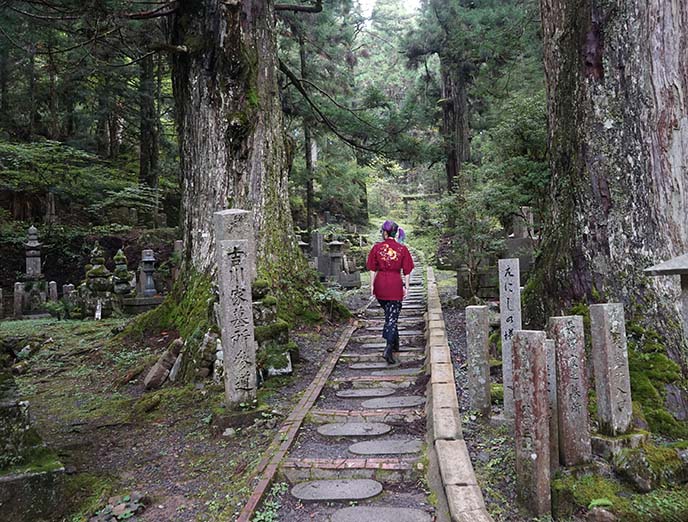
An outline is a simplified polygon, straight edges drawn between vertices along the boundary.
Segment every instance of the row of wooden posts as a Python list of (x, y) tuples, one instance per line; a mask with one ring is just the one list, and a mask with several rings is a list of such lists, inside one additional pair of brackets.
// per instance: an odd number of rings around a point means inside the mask
[[(592, 457), (591, 435), (588, 414), (588, 379), (583, 316), (550, 317), (546, 331), (524, 331), (521, 324), (520, 289), (518, 258), (499, 261), (502, 368), (505, 421), (513, 425), (515, 439), (517, 488), (522, 501), (537, 517), (551, 511), (550, 482), (552, 474), (560, 466), (574, 466), (589, 462)], [(590, 305), (592, 361), (597, 401), (597, 413), (600, 435), (614, 437), (625, 433), (631, 428), (632, 404), (623, 305), (618, 303)], [(489, 417), (491, 410), (489, 355), (489, 312), (487, 306), (468, 306), (466, 310), (468, 385), (472, 410)]]

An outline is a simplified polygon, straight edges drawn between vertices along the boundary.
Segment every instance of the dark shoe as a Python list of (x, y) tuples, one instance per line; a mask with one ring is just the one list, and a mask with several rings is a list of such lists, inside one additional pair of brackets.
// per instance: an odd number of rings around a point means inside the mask
[(396, 361), (393, 356), (392, 354), (393, 350), (393, 345), (388, 343), (383, 353), (383, 356), (387, 363), (391, 365), (396, 363)]

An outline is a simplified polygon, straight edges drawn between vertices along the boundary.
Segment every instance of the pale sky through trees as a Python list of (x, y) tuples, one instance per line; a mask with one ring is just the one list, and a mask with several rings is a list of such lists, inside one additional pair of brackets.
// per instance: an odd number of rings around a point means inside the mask
[[(360, 4), (363, 12), (366, 18), (370, 18), (373, 9), (376, 2), (376, 0), (360, 0)], [(404, 3), (409, 11), (417, 10), (420, 4), (420, 0), (405, 0)]]

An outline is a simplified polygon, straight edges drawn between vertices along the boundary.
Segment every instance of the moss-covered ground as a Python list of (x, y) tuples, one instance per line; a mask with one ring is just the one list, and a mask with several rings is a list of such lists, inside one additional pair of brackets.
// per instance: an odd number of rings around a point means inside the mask
[(119, 336), (115, 334), (126, 322), (122, 319), (110, 319), (99, 322), (42, 320), (1, 322), (0, 336), (41, 338), (41, 348), (28, 359), (25, 373), (16, 377), (22, 398), (30, 401), (35, 426), (48, 446), (67, 468), (67, 491), (63, 521), (86, 521), (89, 515), (106, 504), (108, 497), (139, 491), (147, 496), (148, 507), (140, 519), (148, 521), (228, 521), (234, 518), (250, 491), (248, 480), (276, 432), (281, 420), (298, 400), (301, 392), (310, 382), (328, 348), (334, 343), (338, 330), (335, 324), (291, 333), (307, 362), (297, 364), (295, 376), (268, 380), (259, 393), (261, 412), (258, 423), (238, 429), (235, 437), (223, 437), (215, 429), (215, 420), (225, 413), (222, 387), (208, 382), (166, 386), (158, 390), (145, 392), (142, 382), (146, 372), (178, 333), (173, 327), (157, 335)]

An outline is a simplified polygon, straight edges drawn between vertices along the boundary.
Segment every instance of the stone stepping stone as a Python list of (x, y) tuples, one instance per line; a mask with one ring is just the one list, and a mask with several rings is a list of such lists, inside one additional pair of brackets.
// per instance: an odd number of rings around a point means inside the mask
[(291, 491), (291, 494), (298, 499), (308, 501), (347, 501), (364, 500), (378, 495), (383, 489), (382, 484), (374, 480), (368, 479), (342, 479), (340, 480), (319, 480), (300, 483), (294, 486)]
[(369, 409), (388, 409), (420, 406), (425, 403), (425, 398), (418, 396), (394, 396), (392, 397), (387, 397), (371, 399), (362, 402), (361, 407)]
[(340, 398), (359, 398), (382, 397), (386, 397), (397, 392), (392, 388), (368, 388), (366, 389), (349, 389), (336, 392), (336, 396)]
[(398, 364), (391, 365), (386, 362), (363, 362), (361, 363), (354, 363), (349, 365), (349, 369), (356, 370), (374, 370), (388, 368), (396, 368), (400, 365)]
[(392, 454), (396, 455), (417, 453), (421, 451), (422, 443), (419, 439), (411, 439), (395, 440), (391, 440), (377, 440), (360, 442), (353, 444), (348, 448), (350, 452), (359, 455), (387, 455)]
[(371, 372), (373, 376), (408, 376), (419, 375), (423, 369), (419, 368), (402, 368), (404, 369), (396, 368), (395, 370), (395, 366), (390, 365), (388, 370), (384, 369)]
[[(366, 343), (359, 346), (363, 349), (383, 349), (386, 347), (386, 343)], [(420, 351), (425, 350), (421, 347), (417, 346), (400, 346), (399, 351)]]
[(406, 508), (382, 507), (369, 507), (357, 506), (355, 507), (348, 507), (337, 511), (330, 517), (330, 522), (365, 522), (369, 521), (382, 522), (431, 522), (432, 518), (429, 514), (421, 510)]
[(382, 423), (347, 423), (333, 423), (321, 425), (317, 428), (317, 432), (321, 435), (329, 437), (360, 436), (375, 436), (387, 434), (391, 431), (392, 426)]

